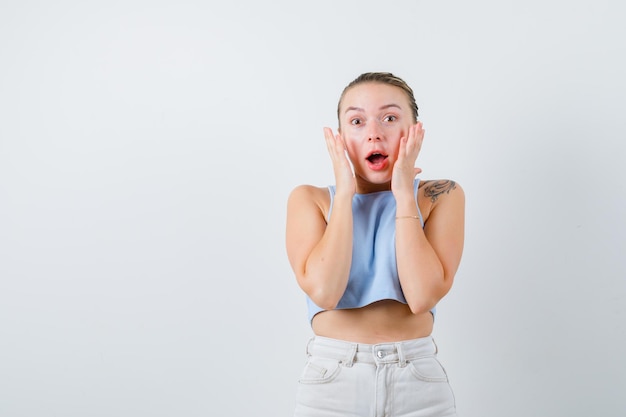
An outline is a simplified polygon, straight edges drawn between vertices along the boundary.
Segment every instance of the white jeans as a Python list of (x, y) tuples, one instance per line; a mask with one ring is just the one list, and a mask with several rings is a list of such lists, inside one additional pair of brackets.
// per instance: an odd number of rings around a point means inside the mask
[(456, 416), (455, 400), (445, 371), (437, 358), (437, 348), (431, 336), (400, 342), (371, 345), (354, 343), (315, 336), (307, 345), (307, 362), (299, 380), (294, 417), (444, 417)]

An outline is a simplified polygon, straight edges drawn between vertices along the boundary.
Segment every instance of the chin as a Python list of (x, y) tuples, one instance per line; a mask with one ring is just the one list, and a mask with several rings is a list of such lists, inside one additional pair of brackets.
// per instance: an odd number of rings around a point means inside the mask
[(361, 176), (362, 179), (367, 182), (376, 185), (381, 185), (390, 184), (391, 182), (391, 176), (385, 173), (368, 173), (368, 175)]

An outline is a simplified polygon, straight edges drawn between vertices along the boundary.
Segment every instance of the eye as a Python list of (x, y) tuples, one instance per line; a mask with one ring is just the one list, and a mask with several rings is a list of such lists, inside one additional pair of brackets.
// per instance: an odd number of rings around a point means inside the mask
[(393, 115), (390, 115), (386, 116), (383, 120), (386, 122), (392, 122), (397, 120), (397, 117)]
[(361, 123), (361, 119), (355, 118), (353, 119), (351, 119), (350, 122), (352, 125), (360, 125)]

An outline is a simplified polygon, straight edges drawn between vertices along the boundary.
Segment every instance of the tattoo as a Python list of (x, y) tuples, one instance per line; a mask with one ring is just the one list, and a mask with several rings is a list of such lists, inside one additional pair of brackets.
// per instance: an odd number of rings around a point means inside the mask
[(431, 202), (435, 202), (441, 194), (448, 193), (456, 188), (456, 182), (449, 180), (438, 180), (434, 181), (426, 181), (424, 191), (426, 196), (430, 198)]

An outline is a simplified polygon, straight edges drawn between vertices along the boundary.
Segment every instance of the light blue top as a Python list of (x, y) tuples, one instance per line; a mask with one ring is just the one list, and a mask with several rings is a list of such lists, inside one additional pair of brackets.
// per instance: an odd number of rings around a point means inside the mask
[[(366, 194), (355, 194), (352, 201), (353, 219), (353, 246), (351, 267), (347, 287), (335, 309), (360, 308), (380, 300), (389, 299), (394, 300), (407, 304), (399, 280), (396, 261), (395, 238), (395, 232), (396, 202), (391, 190)], [(317, 313), (325, 310), (317, 306), (307, 295), (308, 314), (310, 322)], [(331, 215), (335, 190), (335, 186), (329, 186), (330, 200), (330, 207), (327, 222)], [(414, 192), (417, 206), (417, 192), (419, 184), (418, 178), (414, 182)], [(423, 228), (424, 222), (418, 205), (418, 213)], [(436, 313), (433, 307), (432, 314)]]

